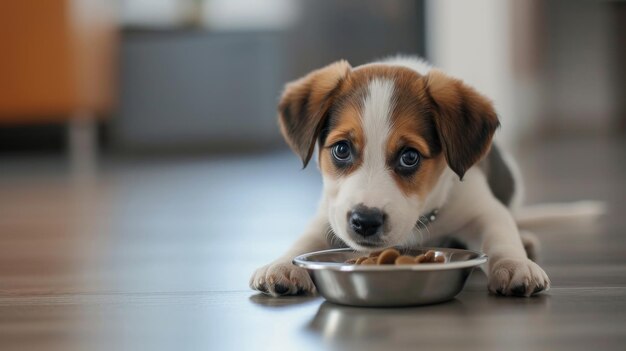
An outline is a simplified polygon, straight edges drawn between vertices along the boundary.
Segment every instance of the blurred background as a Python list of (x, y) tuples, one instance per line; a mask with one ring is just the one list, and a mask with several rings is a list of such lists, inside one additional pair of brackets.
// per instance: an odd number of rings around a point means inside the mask
[(504, 124), (498, 138), (514, 147), (523, 140), (559, 135), (619, 135), (626, 129), (624, 106), (624, 20), (626, 4), (619, 1), (479, 1), (468, 4), (457, 1), (299, 1), (205, 0), (37, 1), (4, 1), (0, 10), (0, 40), (3, 50), (0, 72), (0, 151), (4, 154), (72, 154), (72, 143), (89, 137), (97, 155), (122, 155), (139, 152), (153, 154), (208, 154), (270, 150), (284, 147), (276, 127), (275, 106), (283, 84), (342, 57), (354, 66), (398, 53), (423, 56), (439, 67), (466, 80), (494, 99)]
[[(626, 1), (540, 0), (409, 1), (331, 0), (4, 0), (0, 2), (0, 295), (74, 294), (82, 299), (111, 293), (154, 294), (180, 292), (237, 291), (249, 294), (247, 279), (254, 269), (280, 255), (302, 230), (315, 210), (322, 184), (314, 164), (304, 170), (282, 140), (276, 124), (276, 106), (283, 84), (338, 59), (346, 59), (354, 66), (395, 54), (419, 55), (468, 82), (493, 99), (503, 124), (496, 138), (517, 157), (526, 180), (527, 202), (597, 199), (607, 201), (610, 213), (622, 212), (626, 189)], [(608, 242), (624, 244), (626, 222), (618, 215), (603, 221), (605, 241), (586, 236), (571, 238), (579, 244), (571, 256), (547, 255), (548, 273), (567, 272), (584, 254), (608, 261), (622, 258), (621, 245), (600, 245)], [(51, 331), (31, 342), (58, 341), (82, 328), (102, 316), (92, 309), (81, 312), (68, 308), (25, 317), (20, 310), (2, 312), (4, 321), (41, 321), (40, 330)], [(140, 321), (161, 330), (199, 331), (197, 337), (210, 339), (204, 315), (192, 326), (183, 327), (167, 307), (156, 315), (118, 317), (121, 327)], [(60, 318), (69, 326), (67, 334), (44, 323)], [(546, 237), (546, 247), (559, 247), (562, 236)], [(233, 246), (242, 252), (236, 265), (228, 264)], [(6, 331), (4, 341), (19, 340)], [(157, 332), (154, 343), (167, 337)]]

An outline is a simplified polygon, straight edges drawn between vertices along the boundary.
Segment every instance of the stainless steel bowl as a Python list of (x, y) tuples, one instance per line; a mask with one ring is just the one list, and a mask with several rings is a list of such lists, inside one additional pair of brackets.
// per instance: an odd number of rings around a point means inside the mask
[(343, 263), (347, 260), (365, 255), (348, 248), (307, 253), (294, 258), (293, 263), (308, 270), (320, 294), (329, 301), (341, 304), (357, 306), (405, 306), (437, 303), (452, 299), (460, 292), (473, 269), (487, 261), (486, 255), (476, 251), (442, 248), (423, 248), (408, 250), (401, 250), (403, 254), (416, 255), (432, 250), (445, 257), (445, 263), (437, 263), (406, 265), (355, 265)]

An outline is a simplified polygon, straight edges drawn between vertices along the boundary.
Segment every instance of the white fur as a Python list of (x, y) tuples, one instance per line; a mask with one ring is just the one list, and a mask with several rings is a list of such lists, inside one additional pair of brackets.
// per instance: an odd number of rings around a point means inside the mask
[(427, 75), (433, 67), (429, 63), (417, 56), (412, 56), (398, 55), (390, 57), (377, 61), (359, 66), (354, 68), (354, 70), (357, 70), (375, 65), (379, 65), (398, 66), (407, 68), (411, 69), (415, 71), (421, 75)]
[(429, 63), (419, 57), (398, 55), (381, 61), (381, 63), (389, 65), (406, 67), (411, 69), (417, 72), (422, 75), (427, 75), (433, 67)]

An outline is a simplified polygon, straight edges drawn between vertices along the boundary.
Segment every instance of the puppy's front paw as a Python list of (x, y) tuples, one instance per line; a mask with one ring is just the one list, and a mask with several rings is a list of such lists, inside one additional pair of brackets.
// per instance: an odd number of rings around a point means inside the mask
[(273, 296), (292, 295), (297, 295), (311, 293), (315, 293), (315, 287), (308, 273), (305, 269), (295, 266), (289, 262), (276, 262), (257, 269), (252, 276), (249, 283), (251, 288)]
[(489, 290), (494, 293), (507, 296), (529, 296), (549, 289), (550, 285), (550, 281), (544, 270), (535, 263), (528, 259), (501, 259), (491, 266), (489, 277)]

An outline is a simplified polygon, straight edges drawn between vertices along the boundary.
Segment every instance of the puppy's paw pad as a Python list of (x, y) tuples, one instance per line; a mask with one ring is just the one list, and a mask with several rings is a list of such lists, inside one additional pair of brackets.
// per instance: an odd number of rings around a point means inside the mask
[(515, 296), (525, 296), (527, 292), (528, 290), (529, 292), (528, 286), (525, 284), (521, 284), (523, 285), (518, 285), (511, 288), (511, 294)]
[(280, 284), (275, 284), (273, 287), (274, 292), (279, 295), (283, 295), (289, 292), (290, 287)]
[(550, 284), (550, 281), (543, 269), (529, 259), (501, 259), (492, 266), (490, 270), (489, 281), (489, 290), (494, 293), (507, 296), (523, 296), (527, 297), (548, 289)]
[(308, 273), (305, 269), (295, 266), (290, 263), (285, 263), (281, 262), (267, 265), (258, 269), (251, 278), (250, 283), (250, 287), (255, 290), (274, 296), (310, 294), (315, 293), (315, 287)]

